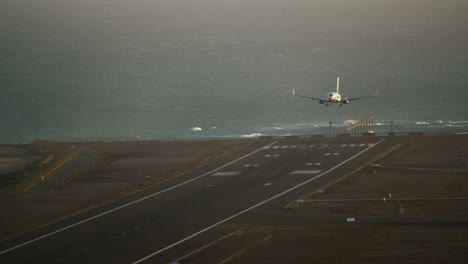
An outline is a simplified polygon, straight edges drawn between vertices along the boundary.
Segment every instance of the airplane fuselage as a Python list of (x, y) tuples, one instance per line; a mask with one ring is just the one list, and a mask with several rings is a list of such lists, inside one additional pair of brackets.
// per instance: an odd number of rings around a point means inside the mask
[(327, 95), (327, 101), (330, 102), (340, 102), (341, 100), (341, 95), (338, 93), (333, 92), (329, 92)]

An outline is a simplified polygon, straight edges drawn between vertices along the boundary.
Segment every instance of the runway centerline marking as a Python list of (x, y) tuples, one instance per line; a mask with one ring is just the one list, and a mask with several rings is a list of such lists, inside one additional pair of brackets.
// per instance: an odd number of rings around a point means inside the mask
[(220, 176), (234, 176), (239, 175), (242, 173), (240, 172), (217, 172), (213, 174), (210, 176), (215, 176), (213, 177)]
[(289, 173), (290, 174), (296, 175), (303, 174), (316, 174), (322, 171), (320, 170), (296, 170)]
[(155, 193), (145, 196), (139, 199), (120, 206), (110, 210), (104, 212), (97, 215), (80, 221), (74, 224), (69, 225), (55, 231), (36, 238), (25, 242), (15, 246), (2, 251), (0, 251), (0, 255), (35, 242), (53, 235), (59, 233), (90, 221), (101, 217), (129, 206), (135, 204), (139, 203), (150, 198), (167, 192), (174, 189), (207, 176), (239, 161), (260, 151), (265, 147), (270, 146), (278, 142), (278, 140), (267, 145), (249, 153), (239, 158), (234, 160), (206, 173), (191, 179), (175, 185)]
[(282, 192), (267, 199), (252, 206), (226, 218), (199, 231), (172, 244), (150, 254), (132, 263), (133, 264), (137, 264), (176, 246), (209, 230), (234, 218), (245, 213), (262, 205), (283, 195), (292, 191), (321, 177), (336, 169), (357, 157), (375, 146), (385, 140), (384, 138), (376, 143), (372, 146), (370, 146), (328, 170), (301, 183)]

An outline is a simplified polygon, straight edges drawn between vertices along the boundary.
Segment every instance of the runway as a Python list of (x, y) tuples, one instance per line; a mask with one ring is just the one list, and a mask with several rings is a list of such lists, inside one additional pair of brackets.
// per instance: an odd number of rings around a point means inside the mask
[(8, 263), (168, 263), (177, 257), (213, 238), (228, 232), (240, 224), (247, 223), (252, 209), (275, 208), (295, 199), (301, 194), (324, 185), (363, 165), (370, 159), (390, 146), (389, 142), (377, 137), (351, 137), (345, 138), (260, 140), (239, 152), (225, 157), (177, 179), (111, 205), (48, 227), (4, 243), (0, 245), (0, 262)]

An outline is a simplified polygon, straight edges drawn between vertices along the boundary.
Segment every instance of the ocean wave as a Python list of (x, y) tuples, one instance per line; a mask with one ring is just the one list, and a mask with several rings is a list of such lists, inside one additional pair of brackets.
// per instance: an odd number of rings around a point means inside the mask
[(357, 120), (344, 120), (343, 123), (346, 124), (353, 124), (359, 121)]
[(468, 121), (448, 121), (449, 124), (468, 124)]
[(417, 125), (430, 125), (430, 123), (428, 122), (422, 121), (418, 121), (414, 123)]
[(199, 127), (194, 127), (190, 129), (193, 131), (202, 131), (203, 129)]
[(261, 133), (250, 133), (252, 134), (247, 134), (241, 135), (241, 138), (249, 138), (258, 137), (262, 135)]

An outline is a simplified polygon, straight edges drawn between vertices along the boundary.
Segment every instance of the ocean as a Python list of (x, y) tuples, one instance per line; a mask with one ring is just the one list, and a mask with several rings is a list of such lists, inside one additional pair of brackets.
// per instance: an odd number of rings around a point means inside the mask
[[(389, 122), (394, 121), (395, 132), (420, 131), (428, 133), (462, 133), (468, 131), (468, 24), (466, 20), (467, 0), (290, 0), (157, 0), (111, 0), (60, 1), (56, 0), (3, 0), (0, 6), (0, 143), (29, 143), (35, 140), (104, 141), (137, 140), (196, 140), (212, 138), (246, 138), (264, 135), (328, 134), (329, 122), (333, 122), (333, 133), (343, 133), (344, 127), (368, 115), (375, 115), (375, 132), (380, 133), (390, 132)], [(354, 101), (342, 107), (337, 105), (327, 108), (314, 101), (292, 96), (292, 89), (303, 95), (322, 97), (335, 89), (338, 75), (340, 79), (340, 93), (347, 98), (379, 93), (379, 97)]]

